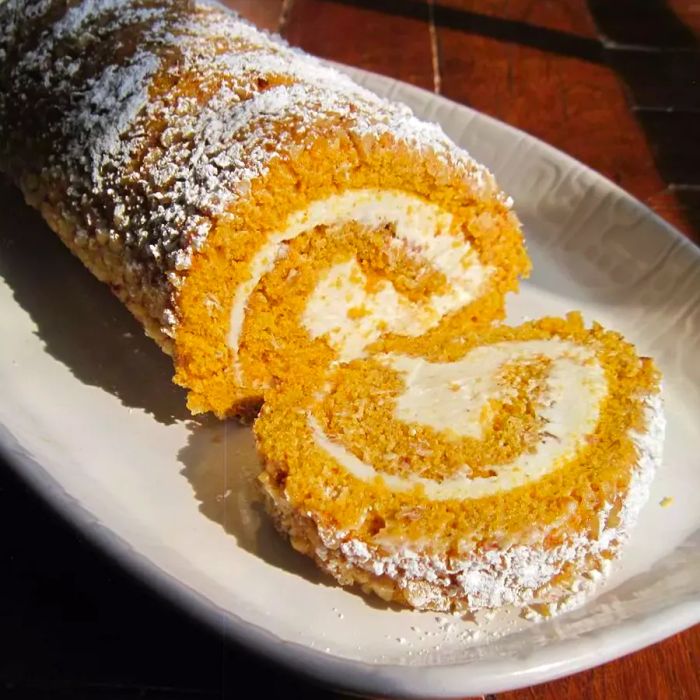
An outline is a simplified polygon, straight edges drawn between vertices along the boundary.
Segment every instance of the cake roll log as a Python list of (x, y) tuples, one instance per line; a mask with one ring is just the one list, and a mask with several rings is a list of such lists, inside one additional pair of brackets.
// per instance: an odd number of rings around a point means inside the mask
[(332, 367), (315, 385), (289, 386), (269, 397), (254, 428), (266, 469), (260, 477), (269, 512), (296, 549), (308, 555), (343, 585), (357, 584), (383, 598), (420, 609), (467, 610), (529, 604), (544, 614), (580, 600), (586, 582), (600, 577), (627, 538), (645, 500), (661, 455), (664, 427), (657, 369), (618, 334), (595, 325), (588, 330), (577, 313), (563, 319), (549, 318), (515, 327), (499, 326), (436, 343), (428, 338), (389, 341), (374, 354)]
[(436, 126), (418, 121), (405, 107), (379, 99), (334, 70), (259, 31), (217, 5), (183, 0), (8, 0), (0, 5), (0, 165), (68, 246), (98, 278), (106, 282), (174, 361), (176, 382), (189, 389), (189, 409), (227, 416), (257, 407), (266, 391), (290, 376), (312, 375), (333, 360), (348, 362), (384, 339), (444, 335), (453, 324), (488, 322), (503, 315), (503, 298), (530, 269), (518, 222), (490, 173), (457, 147)]

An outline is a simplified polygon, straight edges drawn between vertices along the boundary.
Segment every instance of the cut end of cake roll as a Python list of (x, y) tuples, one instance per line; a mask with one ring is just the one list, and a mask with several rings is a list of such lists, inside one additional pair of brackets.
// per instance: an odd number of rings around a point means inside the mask
[(419, 609), (469, 611), (513, 605), (559, 606), (574, 599), (585, 581), (598, 578), (625, 542), (648, 495), (649, 485), (660, 460), (664, 428), (657, 369), (617, 333), (584, 326), (577, 313), (564, 319), (548, 318), (514, 328), (501, 326), (455, 335), (447, 341), (392, 339), (366, 357), (335, 365), (311, 384), (288, 386), (269, 398), (254, 428), (265, 470), (260, 478), (269, 513), (296, 549), (308, 555), (343, 585), (355, 584), (388, 600)]
[(382, 100), (338, 72), (248, 24), (215, 3), (182, 0), (56, 1), (8, 0), (0, 5), (0, 21), (6, 30), (0, 37), (0, 164), (76, 255), (126, 304), (165, 351), (173, 355), (176, 382), (187, 388), (192, 412), (212, 411), (220, 416), (255, 413), (267, 391), (297, 373), (314, 372), (330, 360), (361, 357), (373, 342), (392, 336), (414, 337), (453, 323), (485, 323), (503, 316), (503, 298), (530, 269), (518, 221), (490, 173), (455, 146), (436, 125), (422, 123), (405, 107)]
[[(273, 89), (252, 102), (243, 133), (280, 154), (220, 218), (194, 261), (179, 295), (175, 348), (178, 381), (190, 389), (190, 408), (225, 415), (261, 403), (265, 393), (292, 377), (317, 372), (333, 360), (346, 361), (363, 356), (374, 343), (392, 337), (415, 337), (466, 323), (483, 324), (503, 317), (504, 298), (530, 270), (517, 218), (488, 172), (451, 144), (438, 128), (419, 123), (411, 114), (363, 93), (348, 97), (297, 84)], [(279, 110), (270, 134), (269, 109)]]

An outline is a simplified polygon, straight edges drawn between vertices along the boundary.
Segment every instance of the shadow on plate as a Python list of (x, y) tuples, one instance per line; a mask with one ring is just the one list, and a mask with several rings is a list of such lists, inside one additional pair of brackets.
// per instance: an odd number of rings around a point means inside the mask
[[(235, 538), (239, 546), (273, 566), (318, 585), (333, 587), (339, 586), (331, 577), (320, 571), (309, 558), (295, 551), (275, 529), (263, 506), (256, 480), (261, 468), (251, 427), (232, 421), (223, 422), (214, 418), (207, 417), (190, 422), (189, 443), (179, 451), (179, 460), (183, 466), (182, 473), (193, 488), (201, 512)], [(363, 595), (356, 589), (355, 592), (368, 606), (384, 610), (402, 610), (397, 606), (386, 603), (378, 598)]]
[(0, 206), (4, 214), (0, 230), (0, 275), (11, 289), (15, 300), (28, 314), (36, 326), (35, 334), (43, 341), (46, 352), (67, 367), (76, 378), (85, 384), (99, 387), (116, 396), (125, 406), (144, 410), (161, 423), (169, 424), (188, 417), (185, 402), (185, 392), (173, 384), (171, 362), (144, 333), (141, 326), (111, 293), (108, 287), (93, 277), (48, 228), (38, 213), (25, 204), (18, 190), (0, 182)]
[(260, 471), (260, 465), (251, 428), (233, 421), (222, 422), (214, 418), (206, 417), (189, 423), (190, 435), (187, 445), (179, 451), (179, 460), (184, 466), (181, 472), (192, 486), (201, 512), (235, 538), (239, 546), (275, 567), (306, 579), (315, 584), (335, 585), (332, 579), (318, 570), (311, 560), (295, 551), (277, 532), (265, 512), (257, 487), (256, 478)]

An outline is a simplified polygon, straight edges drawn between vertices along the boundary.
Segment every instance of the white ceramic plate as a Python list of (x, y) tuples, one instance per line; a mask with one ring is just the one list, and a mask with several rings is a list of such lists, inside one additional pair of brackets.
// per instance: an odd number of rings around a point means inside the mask
[[(504, 188), (515, 197), (534, 264), (534, 273), (520, 296), (509, 301), (511, 319), (561, 313), (574, 308), (627, 334), (643, 352), (656, 358), (664, 372), (669, 423), (665, 460), (628, 552), (605, 588), (583, 608), (541, 625), (503, 615), (483, 624), (448, 616), (396, 610), (335, 586), (279, 539), (250, 496), (257, 463), (249, 430), (236, 425), (187, 418), (182, 393), (169, 383), (170, 365), (106, 288), (93, 279), (12, 191), (5, 191), (0, 240), (0, 445), (12, 465), (55, 507), (126, 566), (200, 618), (223, 629), (250, 648), (337, 687), (375, 695), (450, 697), (493, 692), (540, 682), (593, 666), (661, 639), (700, 620), (700, 251), (639, 203), (586, 167), (523, 133), (430, 93), (375, 75), (351, 71), (358, 80), (379, 93), (409, 103), (421, 117), (440, 122), (451, 137), (494, 170)], [(663, 497), (675, 499), (670, 507), (659, 506)]]

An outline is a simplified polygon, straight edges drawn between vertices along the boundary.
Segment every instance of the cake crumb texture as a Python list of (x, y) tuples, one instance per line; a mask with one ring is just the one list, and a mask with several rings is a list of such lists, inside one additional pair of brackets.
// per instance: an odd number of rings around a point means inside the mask
[[(331, 195), (361, 188), (409, 193), (419, 202), (433, 203), (452, 216), (452, 235), (474, 248), (476, 263), (493, 270), (488, 283), (464, 308), (448, 315), (485, 323), (503, 315), (503, 298), (530, 269), (517, 220), (488, 170), (455, 146), (436, 125), (421, 122), (404, 106), (384, 101), (331, 68), (257, 29), (214, 3), (179, 0), (78, 1), (8, 0), (0, 5), (0, 168), (14, 180), (75, 255), (127, 305), (162, 348), (173, 356), (176, 382), (188, 388), (190, 410), (226, 416), (255, 411), (267, 389), (308, 363), (322, 364), (329, 353), (328, 340), (300, 336), (299, 324), (275, 331), (282, 279), (272, 273), (260, 282), (249, 300), (240, 348), (228, 342), (233, 298), (251, 273), (250, 262), (275, 230), (283, 230), (290, 216)], [(380, 212), (375, 220), (320, 227), (295, 244), (301, 284), (309, 284), (339, 252), (345, 235), (353, 240), (343, 253), (417, 303), (429, 296), (434, 279), (419, 250), (406, 248), (391, 260), (391, 234), (379, 240), (388, 223)], [(282, 295), (286, 313), (297, 314), (292, 295)]]

